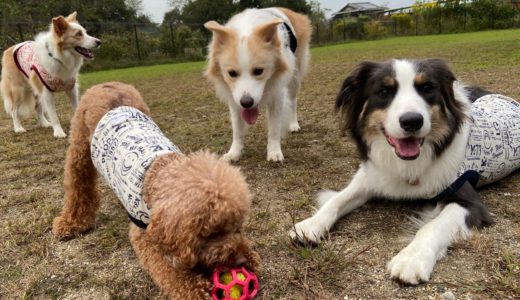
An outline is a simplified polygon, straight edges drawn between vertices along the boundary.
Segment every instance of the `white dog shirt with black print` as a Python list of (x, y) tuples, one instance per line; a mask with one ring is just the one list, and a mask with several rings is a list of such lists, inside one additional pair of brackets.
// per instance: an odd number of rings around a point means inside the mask
[(458, 177), (470, 170), (478, 172), (479, 177), (477, 186), (480, 186), (500, 180), (512, 172), (520, 167), (520, 104), (513, 99), (502, 95), (494, 94), (490, 94), (477, 99), (471, 106), (471, 126), (466, 151), (465, 160), (461, 165), (459, 170)]
[(126, 209), (131, 220), (137, 225), (144, 229), (149, 224), (151, 215), (150, 210), (142, 198), (142, 191), (146, 171), (151, 165), (156, 157), (169, 153), (181, 153), (179, 149), (166, 138), (151, 118), (135, 108), (127, 106), (121, 106), (110, 111), (103, 116), (96, 127), (91, 143), (91, 156), (95, 167), (116, 194)]

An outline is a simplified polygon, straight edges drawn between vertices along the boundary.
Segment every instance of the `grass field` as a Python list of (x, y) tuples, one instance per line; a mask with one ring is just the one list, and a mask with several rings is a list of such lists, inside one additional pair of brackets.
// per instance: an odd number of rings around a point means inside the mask
[[(255, 196), (247, 230), (263, 260), (263, 270), (259, 273), (262, 289), (259, 299), (353, 299), (441, 299), (442, 293), (451, 292), (459, 299), (519, 299), (520, 293), (520, 177), (518, 173), (480, 192), (498, 223), (477, 234), (470, 241), (458, 244), (437, 264), (429, 283), (413, 287), (404, 286), (389, 279), (384, 265), (405, 246), (403, 225), (418, 206), (373, 201), (337, 223), (326, 242), (313, 249), (293, 247), (286, 236), (293, 222), (310, 216), (314, 210), (314, 194), (322, 188), (341, 189), (351, 178), (359, 162), (354, 146), (349, 140), (340, 137), (332, 106), (339, 85), (349, 71), (361, 60), (384, 60), (396, 57), (409, 58), (441, 57), (447, 60), (461, 80), (520, 99), (520, 29), (462, 34), (395, 38), (379, 41), (346, 44), (312, 49), (312, 65), (299, 96), (301, 132), (289, 135), (282, 145), (286, 159), (283, 164), (266, 162), (266, 137), (265, 112), (249, 133), (243, 158), (238, 164), (246, 175)], [(24, 121), (27, 134), (13, 134), (11, 120), (4, 114), (0, 114), (0, 284), (0, 299), (156, 299), (162, 296), (146, 273), (141, 270), (127, 238), (128, 220), (119, 202), (105, 185), (100, 185), (103, 201), (96, 228), (93, 232), (67, 242), (56, 241), (50, 232), (52, 221), (61, 209), (63, 196), (63, 163), (68, 140), (52, 138), (52, 129), (39, 129), (33, 119)], [(211, 87), (202, 76), (204, 62), (114, 70), (85, 74), (81, 76), (82, 90), (102, 81), (117, 80), (133, 84), (140, 90), (152, 111), (152, 116), (170, 138), (186, 152), (205, 148), (224, 154), (231, 142), (231, 130), (226, 106), (216, 100)], [(69, 103), (60, 95), (58, 107), (64, 129), (68, 131), (71, 112)]]

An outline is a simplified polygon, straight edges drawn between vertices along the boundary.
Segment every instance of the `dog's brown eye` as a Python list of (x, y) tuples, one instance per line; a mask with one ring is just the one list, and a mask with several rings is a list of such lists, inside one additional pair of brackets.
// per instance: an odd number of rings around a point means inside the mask
[(390, 94), (390, 90), (388, 88), (384, 88), (382, 89), (378, 92), (378, 95), (381, 97), (386, 97)]
[(432, 84), (427, 83), (425, 84), (424, 84), (420, 86), (419, 85), (419, 90), (424, 93), (428, 93), (432, 91), (434, 88)]
[(238, 77), (238, 73), (234, 70), (230, 70), (229, 72), (228, 70), (228, 73), (230, 77), (234, 78)]
[(76, 36), (80, 37), (84, 35), (83, 34), (82, 31), (78, 31), (76, 34)]
[(255, 68), (253, 71), (253, 75), (255, 76), (259, 76), (263, 74), (263, 69), (261, 68)]

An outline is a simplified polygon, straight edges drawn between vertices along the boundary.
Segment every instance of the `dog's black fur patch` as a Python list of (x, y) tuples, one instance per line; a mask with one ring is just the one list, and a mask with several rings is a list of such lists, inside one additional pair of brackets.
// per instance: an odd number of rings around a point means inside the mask
[(466, 90), (468, 94), (467, 94), (471, 102), (472, 103), (476, 101), (477, 99), (482, 97), (486, 95), (493, 94), (492, 92), (485, 90), (479, 87), (473, 86), (469, 87), (465, 87), (465, 91)]
[(494, 222), (485, 204), (481, 201), (480, 196), (473, 186), (469, 182), (465, 182), (463, 186), (453, 194), (439, 201), (439, 202), (443, 204), (456, 203), (463, 207), (467, 209), (469, 213), (466, 217), (465, 221), (468, 228), (475, 228), (480, 229), (484, 227), (492, 225)]

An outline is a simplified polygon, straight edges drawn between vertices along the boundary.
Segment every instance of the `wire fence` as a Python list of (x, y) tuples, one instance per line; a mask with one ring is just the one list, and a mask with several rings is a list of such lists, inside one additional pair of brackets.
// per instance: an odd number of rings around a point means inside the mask
[[(160, 25), (147, 23), (116, 23), (105, 22), (82, 24), (90, 34), (99, 38), (103, 41), (102, 47), (95, 51), (96, 57), (94, 61), (85, 63), (84, 69), (91, 70), (181, 61), (200, 60), (205, 58), (208, 44), (211, 38), (211, 33), (206, 30), (202, 24), (190, 24), (168, 23)], [(454, 15), (446, 14), (441, 10), (433, 14), (423, 14), (403, 13), (385, 16), (376, 20), (367, 17), (353, 18), (347, 18), (331, 21), (314, 23), (312, 45), (320, 45), (360, 40), (372, 40), (395, 36), (404, 36), (463, 32), (474, 31), (483, 29), (520, 28), (520, 17), (519, 13), (507, 19), (493, 20), (494, 24), (475, 24), (474, 20), (463, 14)], [(0, 51), (22, 41), (33, 39), (36, 33), (49, 30), (49, 24), (44, 22), (5, 22), (0, 24)]]

